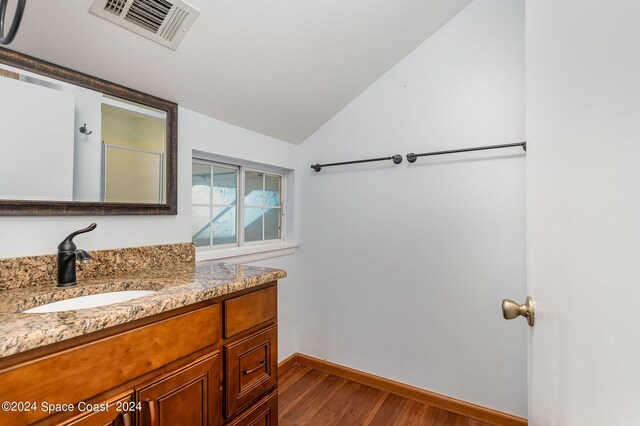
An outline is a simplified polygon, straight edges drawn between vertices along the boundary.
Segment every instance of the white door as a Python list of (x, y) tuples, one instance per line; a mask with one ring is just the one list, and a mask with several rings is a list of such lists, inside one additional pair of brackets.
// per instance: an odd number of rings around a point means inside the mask
[(529, 379), (529, 417), (531, 425), (640, 425), (640, 229), (640, 0), (527, 0), (526, 17), (527, 56), (528, 290), (534, 300), (536, 311), (535, 326), (530, 329)]

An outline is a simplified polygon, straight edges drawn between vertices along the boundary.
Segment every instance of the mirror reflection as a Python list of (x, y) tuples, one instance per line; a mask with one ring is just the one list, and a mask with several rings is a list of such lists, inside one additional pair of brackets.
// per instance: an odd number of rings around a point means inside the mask
[(22, 200), (162, 204), (166, 202), (167, 112), (44, 76), (0, 64), (0, 94), (12, 102), (0, 102), (0, 124), (2, 131), (0, 142), (0, 200)]

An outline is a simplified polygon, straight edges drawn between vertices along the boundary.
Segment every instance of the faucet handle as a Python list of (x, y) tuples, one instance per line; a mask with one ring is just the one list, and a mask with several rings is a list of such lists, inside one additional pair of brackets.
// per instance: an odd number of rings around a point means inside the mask
[(62, 241), (58, 247), (58, 250), (63, 251), (75, 251), (77, 247), (76, 246), (73, 241), (74, 237), (80, 234), (85, 233), (92, 231), (98, 226), (95, 222), (88, 226), (89, 227), (74, 232), (69, 235)]
[(88, 227), (74, 232), (67, 237), (67, 238), (71, 238), (71, 239), (77, 235), (84, 233), (87, 233), (96, 229), (97, 225), (96, 223), (93, 223), (88, 226)]

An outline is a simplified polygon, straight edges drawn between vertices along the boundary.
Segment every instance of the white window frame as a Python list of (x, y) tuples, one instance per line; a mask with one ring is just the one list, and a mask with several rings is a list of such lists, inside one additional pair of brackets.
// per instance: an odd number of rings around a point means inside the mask
[[(284, 172), (271, 170), (267, 168), (259, 168), (246, 166), (239, 164), (226, 163), (222, 162), (194, 156), (191, 162), (205, 165), (236, 170), (237, 172), (237, 180), (236, 185), (237, 189), (236, 206), (236, 243), (213, 245), (213, 237), (210, 230), (210, 245), (196, 247), (196, 252), (206, 252), (224, 250), (229, 250), (255, 247), (282, 246), (286, 239), (286, 184), (287, 180)], [(245, 173), (246, 171), (281, 177), (280, 196), (280, 238), (265, 240), (246, 242), (244, 240), (245, 236), (244, 231), (245, 226), (244, 221), (245, 199)], [(191, 207), (209, 207), (211, 221), (211, 209), (216, 207), (229, 207), (226, 205), (217, 205), (213, 203), (213, 182), (211, 182), (210, 191), (210, 200), (209, 205), (200, 204), (191, 202)], [(275, 208), (275, 206), (254, 206), (264, 208)], [(263, 189), (265, 184), (265, 177), (263, 177)], [(264, 236), (264, 223), (263, 225), (263, 238)]]
[[(250, 167), (240, 166), (241, 175), (242, 197), (242, 209), (240, 213), (241, 225), (239, 226), (241, 234), (241, 239), (238, 240), (243, 242), (239, 247), (259, 246), (259, 245), (283, 243), (286, 239), (285, 234), (286, 225), (285, 227), (285, 190), (286, 192), (285, 183), (286, 181), (284, 173), (274, 172)], [(263, 223), (262, 230), (263, 240), (246, 242), (244, 233), (245, 225), (244, 221), (245, 205), (244, 201), (245, 195), (245, 173), (248, 172), (263, 173), (263, 191), (266, 183), (266, 175), (279, 176), (281, 180), (280, 195), (280, 239), (276, 239), (264, 240), (264, 212), (262, 218)], [(251, 206), (254, 207), (258, 207), (263, 209), (274, 208), (274, 206)]]
[[(234, 170), (237, 172), (236, 181), (236, 187), (237, 191), (236, 196), (236, 205), (234, 206), (236, 209), (236, 228), (238, 227), (238, 210), (240, 183), (240, 171), (238, 166), (197, 158), (193, 158), (192, 163), (202, 164), (211, 167), (216, 167)], [(215, 249), (240, 247), (239, 242), (239, 237), (237, 229), (236, 230), (236, 243), (232, 243), (216, 245), (213, 245), (213, 236), (210, 228), (209, 235), (209, 245), (197, 247), (199, 249), (209, 249), (207, 250)], [(210, 194), (209, 203), (206, 205), (191, 202), (191, 208), (196, 207), (205, 207), (209, 208), (209, 219), (212, 220), (212, 209), (216, 207), (229, 207), (226, 205), (220, 205), (213, 203), (213, 182), (210, 183)]]

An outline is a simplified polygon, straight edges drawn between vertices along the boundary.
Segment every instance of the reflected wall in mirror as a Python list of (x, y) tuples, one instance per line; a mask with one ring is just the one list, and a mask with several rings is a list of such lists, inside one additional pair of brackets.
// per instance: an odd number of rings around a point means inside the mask
[(0, 49), (0, 162), (0, 215), (177, 214), (176, 168), (177, 156), (177, 104), (4, 49)]

